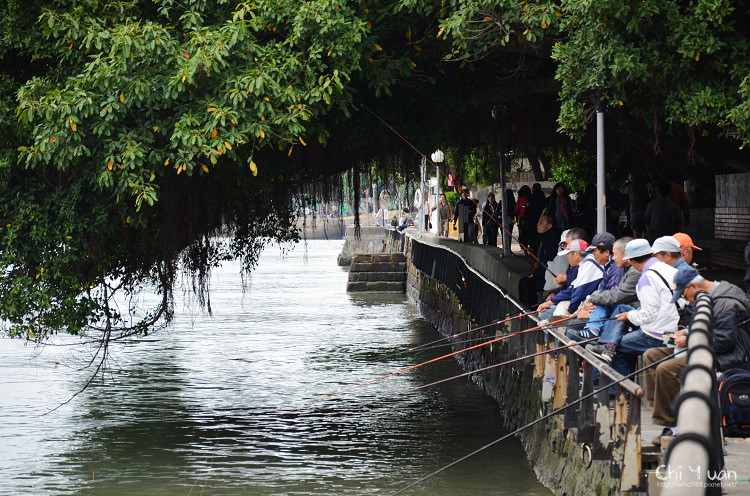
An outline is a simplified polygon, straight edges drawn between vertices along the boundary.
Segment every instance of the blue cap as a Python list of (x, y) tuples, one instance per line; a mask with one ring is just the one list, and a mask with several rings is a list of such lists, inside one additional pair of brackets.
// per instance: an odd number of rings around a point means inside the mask
[(699, 272), (695, 269), (691, 267), (678, 270), (673, 279), (673, 283), (675, 287), (672, 302), (675, 303), (682, 295), (683, 290), (697, 277), (700, 276)]
[(588, 246), (587, 251), (593, 251), (596, 247), (603, 246), (612, 246), (615, 242), (615, 236), (608, 232), (602, 232), (595, 235), (590, 245)]
[(645, 239), (641, 238), (637, 238), (630, 241), (626, 244), (625, 250), (625, 254), (624, 259), (628, 260), (646, 255), (651, 255), (651, 248), (649, 242)]

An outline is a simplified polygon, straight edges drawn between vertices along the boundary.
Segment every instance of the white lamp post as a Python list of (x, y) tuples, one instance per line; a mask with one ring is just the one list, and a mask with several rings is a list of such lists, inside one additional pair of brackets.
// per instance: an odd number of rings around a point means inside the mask
[(431, 155), (432, 162), (436, 164), (436, 181), (435, 198), (437, 207), (437, 235), (440, 236), (441, 234), (441, 229), (440, 206), (439, 201), (440, 165), (438, 165), (444, 161), (444, 152), (438, 149), (434, 152)]

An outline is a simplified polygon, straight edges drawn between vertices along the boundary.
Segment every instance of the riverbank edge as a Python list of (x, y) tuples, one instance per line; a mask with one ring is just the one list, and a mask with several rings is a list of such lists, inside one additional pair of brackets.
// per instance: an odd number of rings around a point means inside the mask
[[(608, 460), (591, 462), (585, 457), (582, 445), (576, 442), (577, 429), (564, 429), (561, 417), (557, 416), (538, 423), (518, 434), (529, 461), (539, 481), (554, 493), (560, 495), (618, 495), (619, 480), (611, 476), (611, 465)], [(409, 236), (399, 239), (386, 233), (386, 251), (403, 251), (407, 258), (407, 296), (418, 307), (420, 314), (445, 337), (476, 327), (470, 316), (461, 306), (455, 293), (417, 268), (412, 262), (412, 244), (426, 242)], [(472, 376), (472, 380), (500, 405), (502, 424), (510, 433), (537, 419), (549, 410), (549, 405), (542, 402), (540, 396), (541, 380), (533, 377), (533, 362), (526, 361), (517, 366), (498, 367), (479, 375)], [(501, 345), (481, 348), (457, 355), (456, 359), (464, 370), (468, 371), (505, 361), (515, 356), (504, 341)], [(469, 267), (473, 267), (471, 257), (453, 252), (454, 256), (461, 257)], [(506, 298), (499, 290), (497, 298)], [(457, 457), (464, 455), (457, 452)]]

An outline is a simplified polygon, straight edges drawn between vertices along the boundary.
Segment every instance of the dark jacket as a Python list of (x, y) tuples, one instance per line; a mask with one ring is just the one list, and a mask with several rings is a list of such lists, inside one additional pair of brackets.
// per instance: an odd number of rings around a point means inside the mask
[(564, 216), (567, 220), (564, 227), (557, 223), (557, 196), (556, 191), (553, 190), (552, 195), (548, 198), (548, 202), (544, 212), (556, 219), (556, 223), (555, 227), (562, 229), (566, 229), (574, 226), (573, 225), (574, 217), (572, 207), (572, 199), (566, 194), (563, 198), (564, 202), (565, 214)]
[(525, 221), (528, 226), (535, 227), (538, 221), (540, 216), (546, 205), (546, 197), (542, 191), (537, 191), (532, 193), (528, 200), (528, 205), (525, 212)]
[(738, 311), (746, 310), (750, 312), (750, 301), (742, 290), (735, 285), (722, 280), (711, 295), (713, 303), (714, 347), (717, 359), (723, 371), (732, 368), (742, 368), (750, 371), (750, 334), (738, 326)]
[(482, 224), (484, 228), (488, 227), (493, 228), (497, 227), (499, 223), (502, 224), (502, 208), (501, 203), (497, 202), (494, 205), (488, 202), (484, 202), (482, 209)]
[[(548, 262), (553, 259), (557, 254), (558, 243), (560, 238), (560, 230), (553, 228), (539, 236), (539, 246), (536, 255), (539, 261), (534, 261), (530, 273), (533, 277), (535, 281), (535, 287), (538, 292), (543, 289), (545, 280), (544, 275)], [(539, 260), (545, 265), (540, 266)]]
[(468, 209), (468, 213), (466, 219), (466, 223), (473, 223), (477, 210), (477, 205), (473, 199), (467, 197), (466, 199), (460, 199), (456, 204), (454, 211), (454, 224), (460, 221), (460, 206), (463, 206)]

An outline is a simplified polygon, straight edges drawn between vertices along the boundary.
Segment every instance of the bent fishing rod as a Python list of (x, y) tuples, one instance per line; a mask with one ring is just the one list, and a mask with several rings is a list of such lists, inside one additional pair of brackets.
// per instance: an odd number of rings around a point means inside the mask
[[(376, 113), (364, 104), (359, 105), (370, 113), (421, 156), (426, 162), (431, 164), (439, 173), (446, 177), (448, 175), (443, 171), (441, 171), (437, 165), (433, 162), (402, 135)], [(483, 208), (479, 206), (478, 201), (472, 198), (471, 199), (475, 204), (475, 205), (488, 215), (499, 227), (518, 243), (521, 248), (525, 251), (533, 258), (547, 271), (554, 277), (558, 276), (543, 262), (524, 244), (507, 229), (503, 225), (501, 222), (496, 219)]]
[[(545, 323), (522, 331), (503, 335), (497, 338), (460, 350), (417, 364), (402, 369), (383, 376), (378, 377), (325, 396), (321, 397), (297, 407), (280, 413), (270, 418), (275, 419), (300, 410), (305, 407), (310, 406), (314, 404), (379, 381), (423, 366), (432, 363), (469, 351), (516, 336), (534, 331), (537, 331), (550, 324)], [(555, 322), (557, 323), (566, 321), (572, 319), (573, 315)]]
[(591, 392), (535, 420), (489, 443), (437, 470), (390, 495), (395, 496), (401, 494), (444, 471), (491, 447), (498, 443), (527, 429), (583, 401), (596, 395), (606, 388), (607, 389), (638, 374), (658, 365), (663, 362), (687, 351), (687, 349), (683, 349), (660, 359), (636, 371)]

